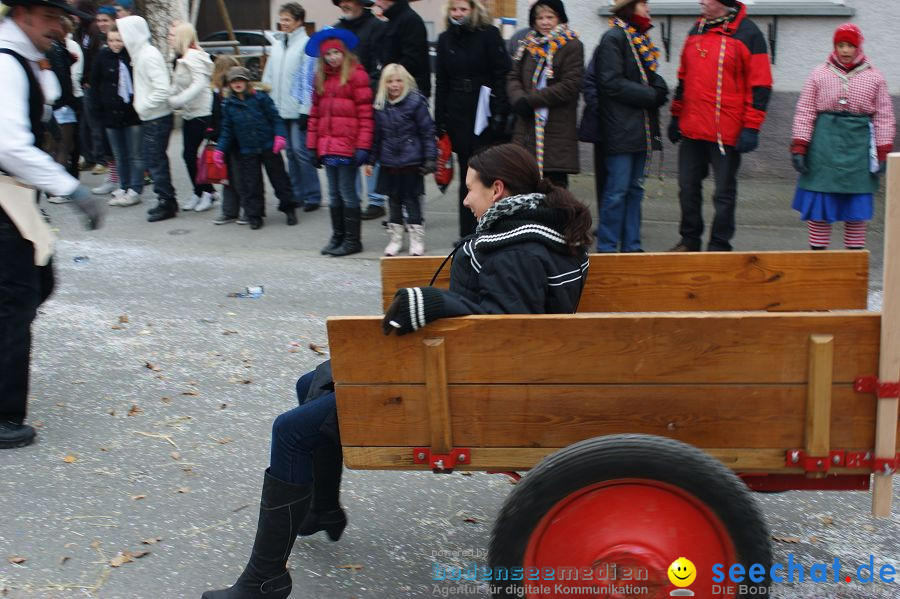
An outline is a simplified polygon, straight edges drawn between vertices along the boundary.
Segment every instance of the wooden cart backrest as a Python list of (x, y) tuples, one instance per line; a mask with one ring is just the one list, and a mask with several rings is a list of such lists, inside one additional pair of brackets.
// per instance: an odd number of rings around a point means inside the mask
[[(614, 254), (592, 254), (586, 285), (578, 312), (732, 311), (737, 310), (794, 311), (808, 310), (866, 309), (868, 286), (868, 251), (808, 251), (804, 252)], [(398, 288), (427, 285), (444, 258), (430, 256), (415, 258), (383, 258), (381, 263), (383, 304), (386, 310)], [(434, 285), (447, 288), (449, 282), (450, 266), (448, 262)]]
[(397, 469), (429, 468), (414, 463), (414, 448), (428, 448), (437, 453), (465, 447), (471, 462), (457, 468), (479, 470), (520, 470), (530, 468), (545, 455), (580, 440), (604, 434), (645, 433), (670, 437), (701, 447), (740, 472), (804, 472), (785, 467), (785, 453), (793, 448), (821, 450), (869, 451), (875, 442), (875, 394), (854, 392), (854, 378), (877, 372), (881, 315), (870, 311), (787, 313), (754, 312), (473, 316), (437, 321), (414, 335), (384, 337), (378, 317), (329, 317), (328, 329), (345, 461), (352, 468)]

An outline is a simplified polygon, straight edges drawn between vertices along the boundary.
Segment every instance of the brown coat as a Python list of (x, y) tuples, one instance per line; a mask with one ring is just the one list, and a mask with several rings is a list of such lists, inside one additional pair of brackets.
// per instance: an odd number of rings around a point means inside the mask
[[(579, 173), (580, 167), (577, 134), (577, 108), (584, 67), (584, 55), (583, 44), (577, 39), (572, 39), (557, 51), (554, 57), (554, 77), (548, 81), (547, 88), (540, 90), (533, 90), (532, 77), (537, 64), (529, 52), (524, 52), (521, 60), (513, 62), (513, 67), (507, 78), (507, 88), (510, 105), (514, 105), (520, 98), (525, 97), (533, 108), (550, 107), (545, 132), (544, 170), (550, 172)], [(535, 153), (535, 133), (533, 120), (517, 116), (513, 140)]]

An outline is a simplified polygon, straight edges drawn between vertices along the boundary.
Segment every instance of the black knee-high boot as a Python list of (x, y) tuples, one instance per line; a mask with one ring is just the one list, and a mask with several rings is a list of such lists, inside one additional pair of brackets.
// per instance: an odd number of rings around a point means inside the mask
[(248, 564), (234, 585), (228, 589), (208, 591), (202, 595), (202, 599), (285, 599), (291, 594), (292, 582), (286, 564), (300, 526), (309, 508), (311, 496), (310, 486), (287, 483), (274, 477), (267, 470), (265, 474), (256, 536)]
[(330, 205), (329, 208), (332, 226), (332, 236), (329, 242), (320, 252), (324, 255), (330, 254), (333, 251), (338, 249), (343, 244), (345, 235), (344, 216), (344, 207), (341, 202), (336, 205)]
[(346, 515), (339, 502), (339, 497), (342, 469), (342, 450), (340, 445), (323, 447), (314, 451), (313, 458), (314, 481), (312, 502), (308, 513), (299, 530), (299, 535), (308, 536), (320, 531), (325, 531), (332, 542), (339, 540), (347, 523)]

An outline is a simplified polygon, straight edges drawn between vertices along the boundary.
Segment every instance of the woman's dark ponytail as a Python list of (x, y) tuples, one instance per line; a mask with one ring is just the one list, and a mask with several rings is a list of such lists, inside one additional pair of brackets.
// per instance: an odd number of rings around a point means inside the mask
[(548, 207), (562, 212), (564, 221), (563, 234), (567, 245), (574, 255), (591, 247), (593, 242), (592, 227), (592, 218), (587, 207), (566, 189), (555, 185), (548, 179), (542, 178), (535, 157), (519, 144), (503, 144), (486, 148), (472, 157), (467, 165), (479, 174), (482, 184), (488, 185), (498, 180), (503, 181), (510, 194), (515, 195), (537, 192), (546, 195)]

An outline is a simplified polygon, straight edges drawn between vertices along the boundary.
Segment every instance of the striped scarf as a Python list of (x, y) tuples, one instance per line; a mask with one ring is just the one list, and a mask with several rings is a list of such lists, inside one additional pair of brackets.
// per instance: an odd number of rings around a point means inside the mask
[(706, 31), (717, 26), (727, 24), (732, 22), (736, 19), (740, 9), (736, 8), (730, 9), (729, 13), (719, 18), (708, 20), (704, 18), (700, 18), (698, 25), (698, 33), (702, 35)]
[(564, 23), (557, 26), (545, 36), (541, 36), (534, 30), (530, 31), (520, 43), (513, 60), (520, 61), (525, 51), (529, 52), (538, 64), (537, 72), (546, 69), (548, 79), (553, 77), (553, 58), (558, 49), (566, 45), (570, 40), (578, 38), (577, 33)]
[(657, 72), (659, 66), (658, 61), (661, 54), (659, 50), (652, 41), (647, 32), (641, 33), (631, 24), (617, 17), (610, 18), (610, 26), (616, 26), (621, 28), (625, 31), (626, 35), (640, 57), (644, 69), (654, 72)]

